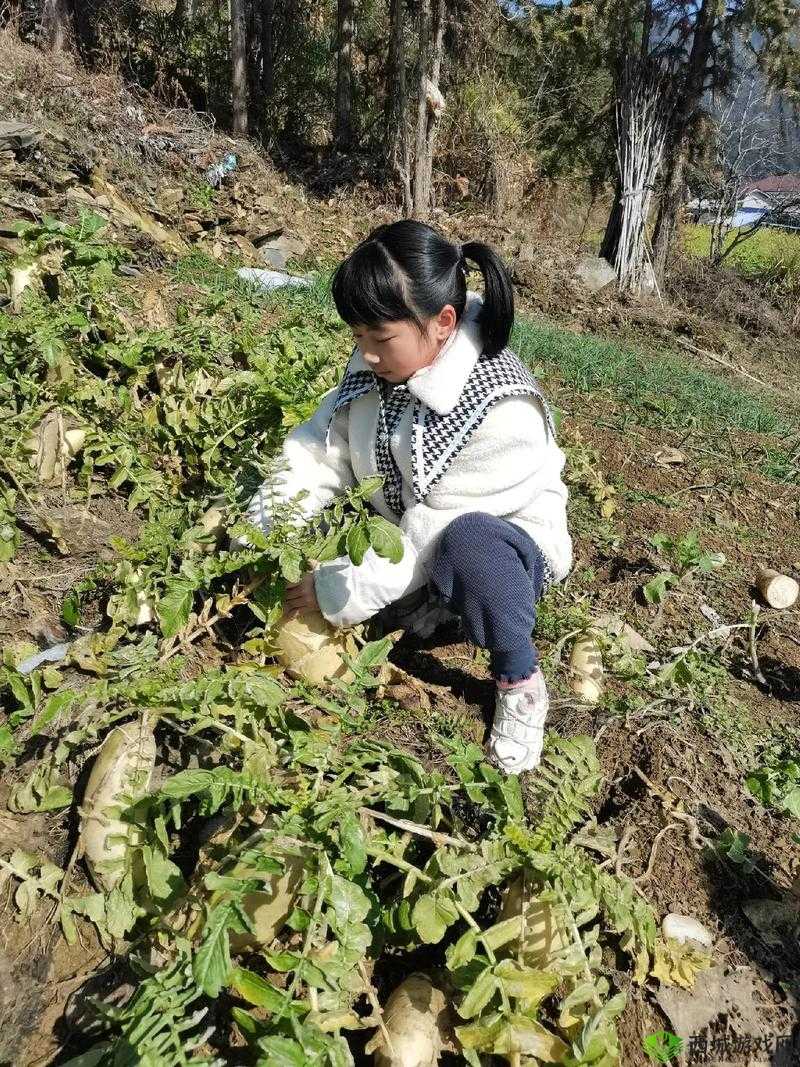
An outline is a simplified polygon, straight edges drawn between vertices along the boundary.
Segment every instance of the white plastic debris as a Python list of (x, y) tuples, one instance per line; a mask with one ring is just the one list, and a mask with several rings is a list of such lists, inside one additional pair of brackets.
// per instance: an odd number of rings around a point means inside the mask
[(266, 291), (270, 291), (284, 287), (308, 287), (312, 284), (310, 278), (299, 276), (291, 276), (279, 271), (256, 268), (241, 268), (236, 272), (240, 278)]
[(662, 921), (662, 933), (665, 938), (673, 940), (681, 944), (691, 941), (710, 948), (714, 940), (713, 935), (706, 927), (693, 917), (677, 913), (668, 913)]
[(236, 170), (238, 165), (237, 155), (231, 153), (227, 153), (222, 160), (209, 168), (206, 172), (206, 177), (209, 185), (214, 188), (219, 188), (225, 178)]
[(66, 658), (67, 653), (70, 646), (68, 643), (60, 643), (43, 650), (29, 657), (20, 663), (16, 671), (23, 676), (29, 674), (43, 664), (59, 662)]

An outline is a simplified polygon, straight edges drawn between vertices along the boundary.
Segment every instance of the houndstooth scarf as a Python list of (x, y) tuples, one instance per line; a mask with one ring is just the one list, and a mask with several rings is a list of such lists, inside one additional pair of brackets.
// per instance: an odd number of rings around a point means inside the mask
[(530, 395), (540, 400), (551, 433), (556, 434), (552, 417), (534, 376), (509, 348), (496, 355), (479, 357), (453, 409), (443, 414), (436, 412), (410, 393), (407, 385), (388, 386), (371, 371), (348, 371), (340, 384), (330, 422), (340, 409), (373, 390), (377, 390), (379, 409), (378, 426), (375, 444), (376, 466), (384, 480), (383, 494), (387, 504), (400, 519), (405, 510), (402, 498), (402, 476), (391, 450), (390, 439), (400, 422), (409, 402), (413, 400), (412, 455), (413, 493), (416, 501), (421, 502), (445, 473), (496, 402), (509, 396)]

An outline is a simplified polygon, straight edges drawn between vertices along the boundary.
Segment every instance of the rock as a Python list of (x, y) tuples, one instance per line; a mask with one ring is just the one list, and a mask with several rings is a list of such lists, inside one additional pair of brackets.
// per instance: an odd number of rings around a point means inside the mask
[(284, 249), (270, 245), (265, 245), (260, 250), (260, 254), (263, 261), (268, 267), (278, 271), (285, 271), (289, 260), (290, 256)]
[(623, 644), (627, 646), (630, 651), (637, 652), (653, 653), (656, 651), (653, 645), (620, 617), (608, 612), (598, 614), (594, 622), (594, 627), (604, 631), (612, 636), (620, 638)]
[(800, 923), (800, 914), (797, 907), (788, 901), (769, 899), (753, 899), (742, 904), (742, 910), (761, 936), (765, 943), (776, 947), (787, 944), (792, 937), (796, 937), (797, 930)]
[(284, 271), (289, 261), (304, 254), (306, 247), (305, 242), (283, 235), (278, 238), (265, 243), (258, 243), (259, 253), (264, 263), (273, 270)]
[(185, 214), (183, 218), (183, 230), (190, 235), (196, 235), (204, 233), (204, 229), (196, 215)]
[(692, 990), (662, 986), (655, 995), (658, 1003), (669, 1019), (674, 1033), (685, 1040), (700, 1032), (721, 1015), (726, 1015), (728, 1026), (736, 1032), (754, 1037), (765, 1034), (764, 1028), (770, 1024), (759, 1011), (754, 984), (756, 976), (754, 971), (748, 968), (739, 968), (726, 975), (726, 965), (719, 965), (699, 974)]
[(616, 273), (613, 267), (604, 258), (597, 256), (584, 256), (579, 259), (574, 271), (574, 276), (591, 292), (598, 292), (616, 283)]
[(140, 209), (126, 199), (100, 171), (92, 174), (92, 187), (97, 195), (105, 197), (116, 220), (122, 224), (143, 232), (156, 243), (175, 254), (185, 254), (189, 247), (176, 231), (163, 226), (149, 213)]
[(246, 221), (241, 231), (257, 248), (275, 241), (282, 236), (283, 230), (279, 223), (272, 219), (260, 219)]
[(709, 948), (712, 946), (714, 938), (712, 933), (695, 918), (682, 914), (673, 912), (666, 915), (662, 922), (662, 933), (665, 938), (673, 940), (683, 945), (688, 941), (692, 941)]
[(177, 187), (163, 189), (158, 193), (157, 198), (159, 205), (164, 209), (169, 211), (175, 208), (184, 201), (184, 192), (182, 188)]
[(654, 455), (655, 462), (662, 466), (675, 466), (684, 464), (687, 460), (686, 455), (678, 449), (669, 446), (665, 446), (657, 451)]
[(257, 262), (259, 258), (258, 251), (252, 242), (244, 236), (239, 234), (236, 234), (231, 237), (232, 240), (244, 256), (251, 261)]
[(42, 139), (42, 133), (38, 128), (28, 123), (23, 123), (12, 121), (0, 122), (0, 150), (9, 149), (15, 152), (32, 148)]

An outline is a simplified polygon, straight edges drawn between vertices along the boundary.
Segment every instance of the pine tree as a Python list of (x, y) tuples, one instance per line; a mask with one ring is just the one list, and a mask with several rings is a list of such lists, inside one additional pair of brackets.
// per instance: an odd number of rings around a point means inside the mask
[(347, 149), (352, 145), (353, 137), (353, 43), (355, 24), (355, 9), (354, 0), (337, 0), (337, 59), (335, 139), (337, 146), (341, 149)]
[(246, 12), (247, 0), (230, 0), (230, 36), (233, 131), (236, 135), (246, 136), (249, 128), (248, 117), (247, 31)]

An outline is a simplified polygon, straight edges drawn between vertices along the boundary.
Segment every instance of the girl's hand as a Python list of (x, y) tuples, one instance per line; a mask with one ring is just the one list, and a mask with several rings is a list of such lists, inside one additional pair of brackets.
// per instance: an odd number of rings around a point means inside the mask
[(284, 599), (284, 617), (289, 617), (307, 611), (320, 611), (315, 589), (313, 572), (310, 572), (303, 577), (299, 583), (287, 587)]

